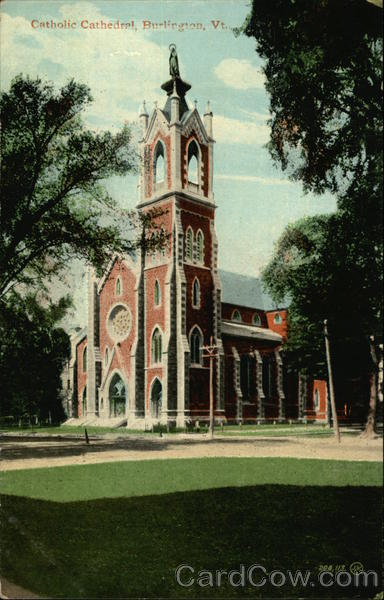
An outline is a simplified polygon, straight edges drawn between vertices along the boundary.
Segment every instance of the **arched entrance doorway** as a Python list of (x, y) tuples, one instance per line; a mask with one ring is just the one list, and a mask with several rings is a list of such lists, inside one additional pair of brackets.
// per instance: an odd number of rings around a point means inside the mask
[(110, 383), (109, 390), (109, 397), (110, 417), (114, 417), (125, 416), (126, 408), (126, 388), (124, 383), (122, 379), (118, 373), (115, 373)]
[(159, 379), (156, 378), (152, 385), (151, 394), (151, 416), (155, 419), (160, 419), (161, 414), (162, 400), (162, 385)]

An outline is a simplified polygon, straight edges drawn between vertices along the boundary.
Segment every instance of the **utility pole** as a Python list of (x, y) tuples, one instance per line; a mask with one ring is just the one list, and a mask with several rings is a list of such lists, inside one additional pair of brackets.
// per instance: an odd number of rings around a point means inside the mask
[(327, 363), (328, 371), (329, 387), (332, 415), (334, 432), (337, 437), (339, 444), (340, 442), (340, 433), (338, 423), (334, 391), (332, 369), (330, 353), (329, 338), (327, 320), (324, 320), (324, 332), (326, 352)]
[(207, 351), (207, 354), (202, 355), (209, 358), (209, 419), (210, 423), (209, 430), (209, 435), (210, 439), (213, 439), (214, 431), (214, 404), (213, 381), (213, 362), (216, 352), (217, 346), (213, 344), (213, 338), (211, 335), (210, 340), (210, 346), (203, 346), (203, 350)]

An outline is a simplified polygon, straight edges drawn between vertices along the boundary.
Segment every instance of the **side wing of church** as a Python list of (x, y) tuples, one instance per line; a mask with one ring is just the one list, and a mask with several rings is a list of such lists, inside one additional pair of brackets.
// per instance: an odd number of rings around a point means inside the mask
[(327, 406), (325, 382), (308, 382), (285, 372), (281, 350), (286, 331), (286, 308), (273, 305), (257, 279), (218, 270), (218, 242), (215, 229), (215, 205), (213, 191), (213, 118), (209, 102), (202, 118), (196, 107), (190, 109), (185, 97), (191, 86), (174, 73), (172, 78), (161, 86), (166, 95), (164, 108), (155, 108), (149, 118), (144, 104), (140, 112), (142, 131), (139, 212), (159, 208), (158, 223), (168, 236), (168, 243), (164, 249), (139, 254), (134, 258), (117, 255), (101, 279), (97, 279), (92, 269), (88, 269), (88, 329), (73, 336), (73, 356), (67, 380), (72, 399), (72, 418), (83, 424), (121, 426), (144, 429), (160, 423), (183, 427), (192, 422), (203, 422), (209, 419), (209, 361), (205, 347), (211, 344), (216, 348), (213, 366), (214, 411), (216, 422), (233, 422), (296, 419), (310, 418), (325, 422)]

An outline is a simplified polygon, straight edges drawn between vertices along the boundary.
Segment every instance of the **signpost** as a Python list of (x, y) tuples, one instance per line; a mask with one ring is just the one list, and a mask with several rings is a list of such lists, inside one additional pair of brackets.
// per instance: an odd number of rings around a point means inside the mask
[(213, 378), (213, 362), (216, 352), (217, 346), (213, 344), (213, 338), (211, 335), (210, 340), (210, 346), (203, 346), (203, 350), (207, 351), (207, 354), (202, 355), (209, 358), (209, 424), (209, 435), (210, 439), (213, 439), (214, 433), (214, 401)]

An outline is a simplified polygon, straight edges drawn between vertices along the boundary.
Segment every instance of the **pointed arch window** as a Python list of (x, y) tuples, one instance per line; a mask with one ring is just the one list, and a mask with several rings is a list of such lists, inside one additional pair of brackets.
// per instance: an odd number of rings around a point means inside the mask
[(199, 181), (199, 151), (198, 146), (195, 140), (192, 140), (188, 147), (188, 182), (198, 185)]
[(256, 312), (253, 316), (253, 325), (257, 326), (261, 326), (261, 319), (259, 314), (257, 313)]
[(193, 232), (191, 228), (192, 227), (188, 227), (186, 234), (185, 251), (186, 258), (189, 262), (193, 260)]
[(236, 309), (235, 309), (232, 314), (232, 321), (239, 322), (243, 321), (242, 320), (240, 312)]
[(278, 313), (276, 313), (274, 317), (274, 323), (277, 324), (281, 324), (282, 322), (282, 318), (280, 314)]
[(155, 183), (159, 183), (165, 181), (165, 170), (166, 172), (165, 163), (165, 153), (164, 146), (160, 140), (159, 140), (156, 146), (154, 157), (154, 179)]
[(320, 395), (319, 390), (317, 387), (314, 392), (313, 399), (314, 410), (317, 412), (319, 410), (320, 406)]
[(196, 256), (198, 263), (203, 263), (204, 257), (204, 240), (202, 232), (199, 230), (196, 237)]
[(199, 329), (195, 326), (191, 333), (190, 338), (190, 355), (192, 364), (202, 364), (202, 336)]
[(121, 295), (122, 291), (122, 286), (120, 277), (118, 277), (116, 281), (115, 290), (115, 295)]
[(254, 375), (254, 360), (252, 356), (246, 354), (242, 354), (240, 361), (240, 387), (242, 392), (243, 400), (246, 402), (250, 400), (252, 395), (254, 391), (255, 384)]
[(87, 372), (87, 347), (86, 345), (83, 351), (82, 360), (82, 370), (84, 373)]
[(152, 364), (157, 364), (162, 362), (162, 335), (159, 329), (156, 328), (152, 336), (151, 350), (151, 354)]
[(192, 294), (192, 304), (194, 308), (200, 308), (200, 302), (201, 298), (200, 293), (200, 285), (199, 281), (196, 277), (193, 283)]
[(155, 281), (154, 290), (154, 302), (155, 306), (159, 306), (161, 302), (161, 291), (160, 284), (158, 280)]

